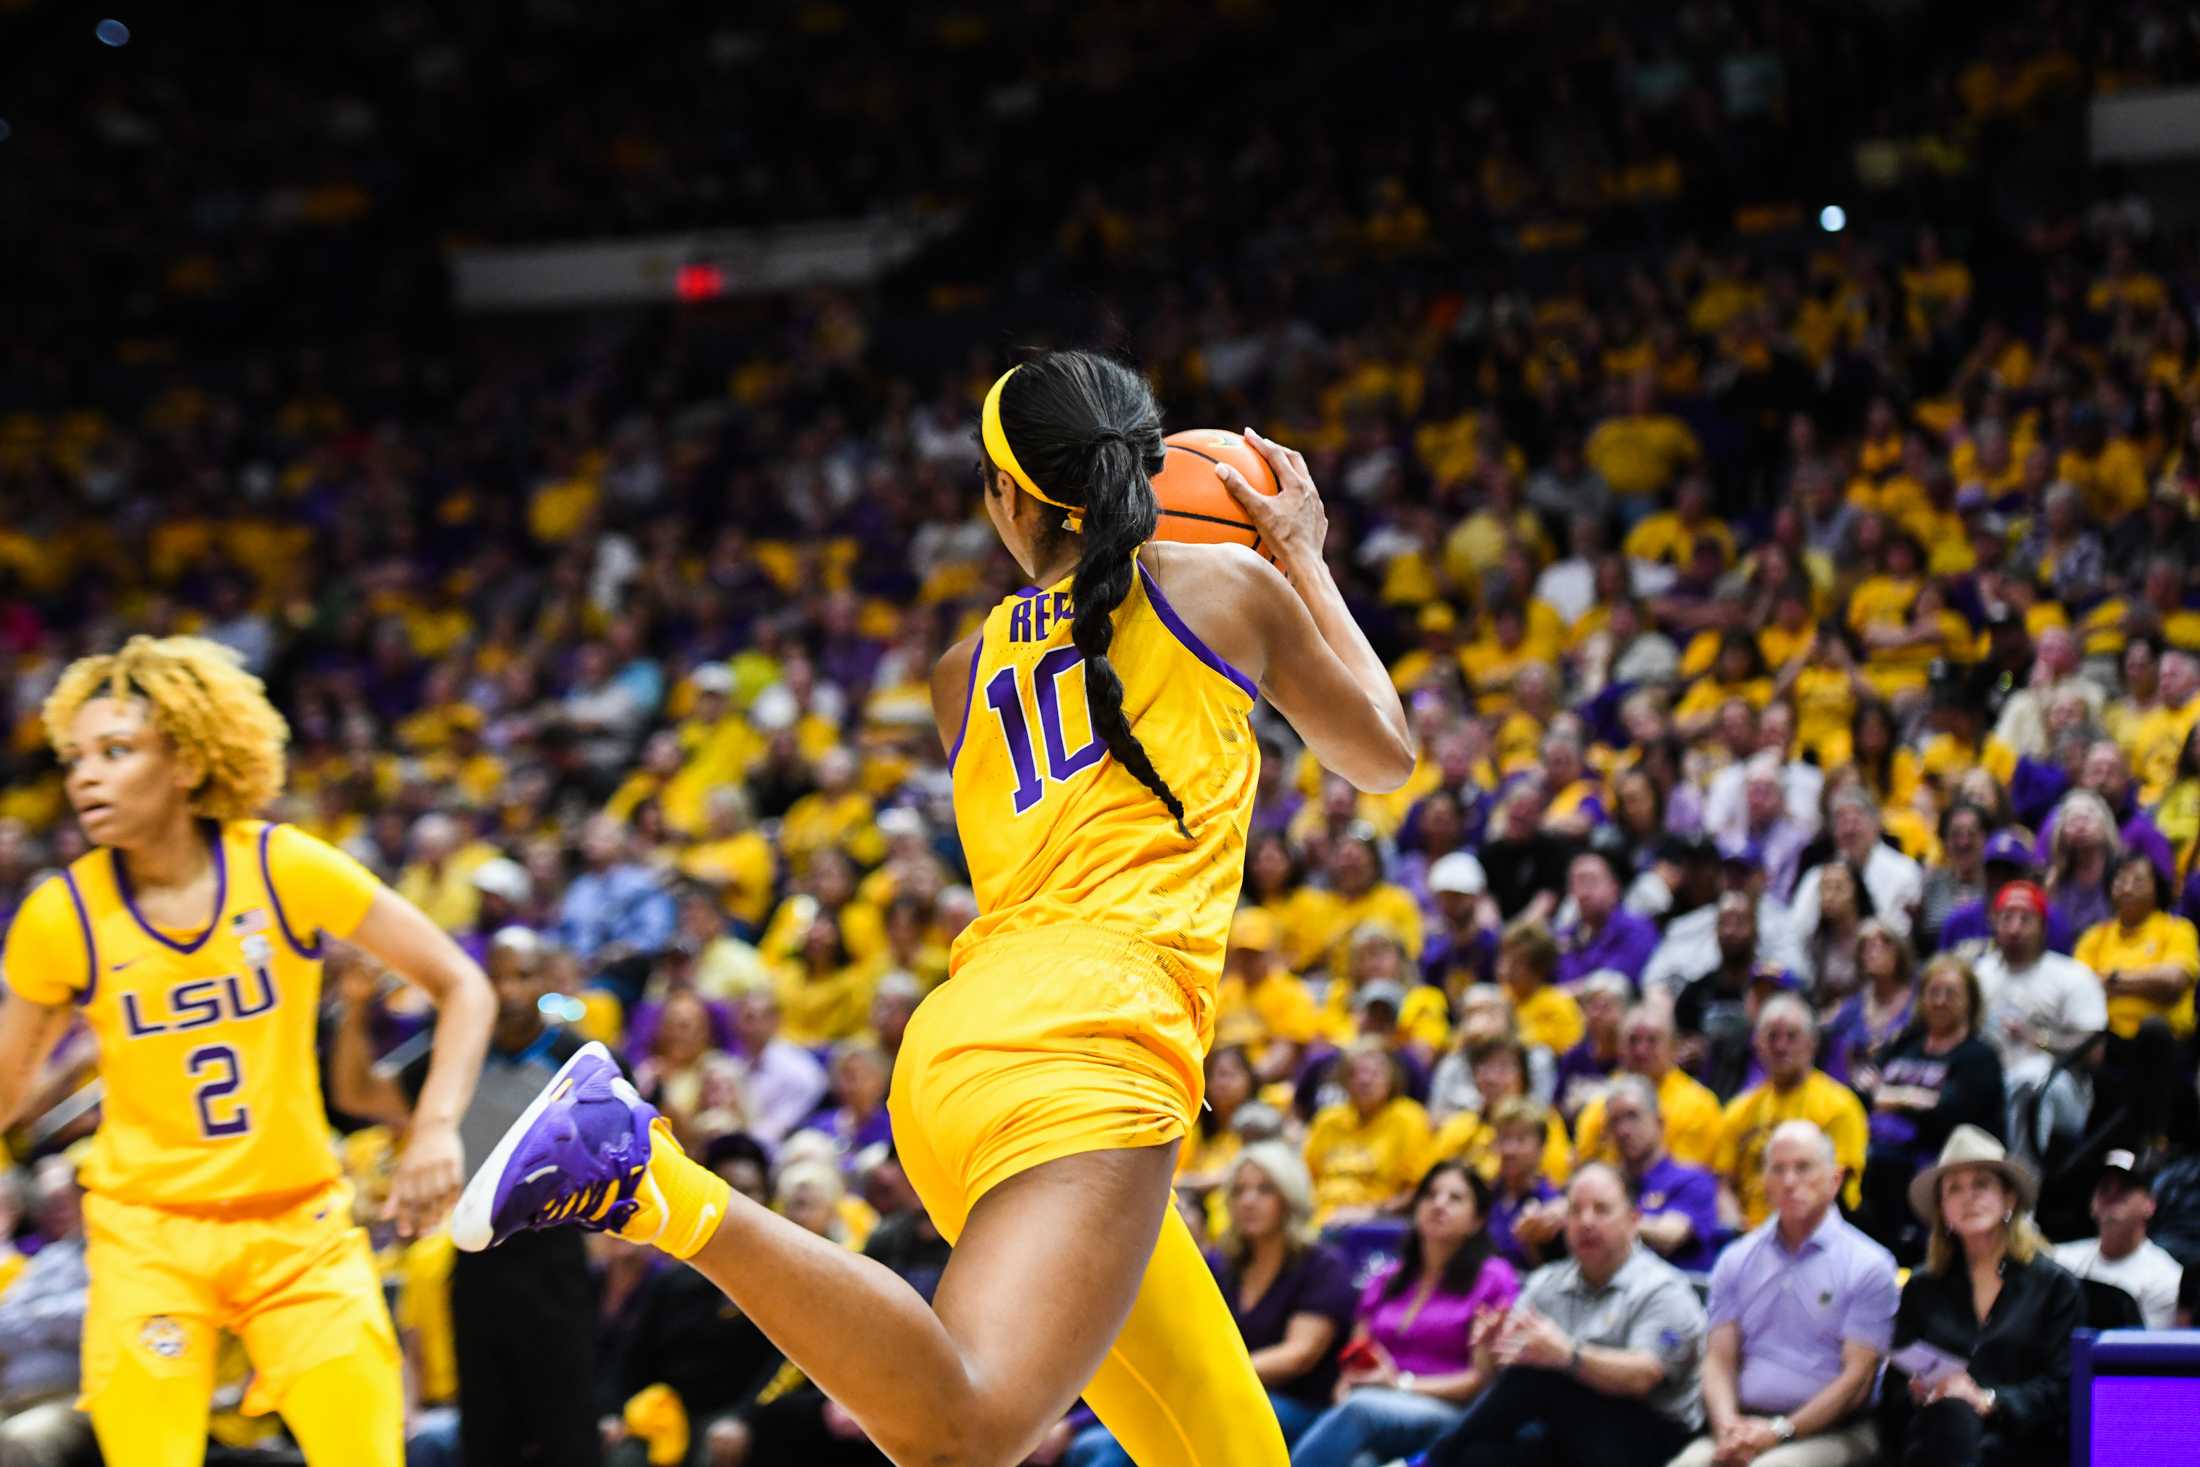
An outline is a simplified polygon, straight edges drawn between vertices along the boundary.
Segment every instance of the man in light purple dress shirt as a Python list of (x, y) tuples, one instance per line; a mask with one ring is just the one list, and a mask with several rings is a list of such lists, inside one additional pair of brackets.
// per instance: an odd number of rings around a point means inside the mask
[(1891, 1341), (1899, 1294), (1893, 1256), (1840, 1217), (1833, 1204), (1843, 1181), (1831, 1140), (1812, 1122), (1797, 1120), (1776, 1127), (1763, 1155), (1772, 1218), (1723, 1252), (1712, 1273), (1703, 1386), (1708, 1432), (1677, 1457), (1671, 1467), (1711, 1467), (1714, 1462), (1748, 1462), (1753, 1467), (1860, 1467), (1877, 1456), (1877, 1432), (1869, 1411), (1880, 1363)]
[(1644, 968), (1660, 940), (1657, 928), (1647, 919), (1622, 908), (1620, 877), (1607, 854), (1591, 849), (1575, 856), (1568, 870), (1568, 888), (1577, 913), (1575, 923), (1559, 935), (1560, 955), (1553, 981), (1569, 989), (1595, 971), (1610, 969), (1623, 974), (1630, 983), (1639, 983)]
[(746, 1129), (773, 1148), (816, 1110), (828, 1091), (828, 1078), (822, 1064), (807, 1050), (777, 1036), (782, 1013), (776, 996), (768, 989), (752, 989), (740, 995), (735, 1008), (736, 1047), (732, 1054), (741, 1067), (750, 1114)]

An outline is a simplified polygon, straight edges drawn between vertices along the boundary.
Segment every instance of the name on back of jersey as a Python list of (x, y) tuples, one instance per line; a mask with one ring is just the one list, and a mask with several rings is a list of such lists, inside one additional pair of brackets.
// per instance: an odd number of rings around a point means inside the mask
[(1009, 618), (1009, 639), (1011, 643), (1035, 643), (1047, 641), (1053, 629), (1068, 622), (1074, 616), (1069, 595), (1065, 590), (1040, 593), (1022, 598), (1011, 608)]

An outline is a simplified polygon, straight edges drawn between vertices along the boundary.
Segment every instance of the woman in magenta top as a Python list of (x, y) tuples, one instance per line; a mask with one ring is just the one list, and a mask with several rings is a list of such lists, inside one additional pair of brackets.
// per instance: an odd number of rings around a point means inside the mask
[(1444, 1435), (1489, 1382), (1474, 1368), (1468, 1336), (1477, 1311), (1508, 1309), (1519, 1293), (1519, 1281), (1510, 1264), (1494, 1256), (1487, 1229), (1491, 1197), (1487, 1184), (1465, 1164), (1451, 1160), (1433, 1167), (1422, 1179), (1412, 1200), (1412, 1225), (1396, 1265), (1378, 1274), (1361, 1294), (1354, 1337), (1344, 1350), (1336, 1404), (1315, 1421), (1292, 1450), (1292, 1467), (1347, 1467), (1365, 1454), (1383, 1462), (1416, 1455)]

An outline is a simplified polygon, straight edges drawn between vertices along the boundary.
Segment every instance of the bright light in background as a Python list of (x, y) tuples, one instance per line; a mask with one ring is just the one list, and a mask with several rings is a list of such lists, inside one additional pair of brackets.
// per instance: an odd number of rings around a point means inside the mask
[(110, 47), (119, 48), (127, 45), (131, 37), (130, 28), (123, 22), (116, 19), (102, 19), (95, 28), (95, 34), (102, 43)]
[(1820, 211), (1819, 220), (1822, 230), (1828, 233), (1840, 233), (1845, 227), (1848, 220), (1845, 211), (1840, 205), (1828, 204)]

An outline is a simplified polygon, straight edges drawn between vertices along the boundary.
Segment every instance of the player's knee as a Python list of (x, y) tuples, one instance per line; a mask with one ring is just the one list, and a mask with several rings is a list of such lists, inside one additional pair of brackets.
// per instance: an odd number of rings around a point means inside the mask
[(735, 1418), (712, 1422), (706, 1432), (704, 1442), (706, 1467), (742, 1467), (747, 1462), (754, 1437), (746, 1423)]

